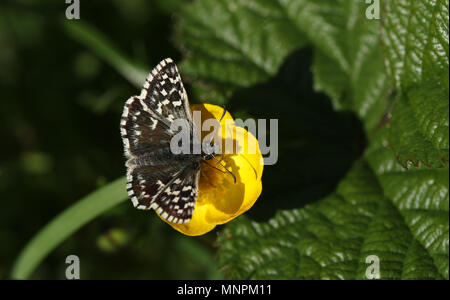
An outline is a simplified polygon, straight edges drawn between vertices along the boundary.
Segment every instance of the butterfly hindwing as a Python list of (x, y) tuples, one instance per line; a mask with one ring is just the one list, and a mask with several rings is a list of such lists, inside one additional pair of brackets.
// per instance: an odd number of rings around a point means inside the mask
[(165, 164), (167, 165), (142, 165), (129, 168), (127, 175), (127, 190), (135, 208), (147, 210), (156, 208), (156, 206), (152, 206), (158, 196), (164, 189), (180, 171), (172, 166)]
[(159, 215), (170, 222), (177, 223), (185, 223), (190, 221), (192, 217), (198, 193), (198, 180), (200, 172), (200, 165), (192, 165), (187, 167), (166, 186), (156, 199), (154, 204)]
[(187, 166), (181, 171), (169, 166), (145, 166), (136, 168), (128, 174), (127, 189), (129, 195), (135, 207), (139, 209), (153, 209), (162, 217), (170, 222), (177, 223), (184, 223), (189, 222), (192, 217), (198, 191), (198, 178), (200, 171), (199, 166)]

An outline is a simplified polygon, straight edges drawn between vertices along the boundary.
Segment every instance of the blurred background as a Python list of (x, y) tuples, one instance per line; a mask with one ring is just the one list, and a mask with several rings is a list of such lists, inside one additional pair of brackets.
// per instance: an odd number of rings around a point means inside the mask
[[(176, 62), (183, 60), (183, 54), (173, 37), (178, 11), (188, 1), (174, 0), (112, 0), (81, 1), (81, 21), (65, 19), (66, 4), (62, 1), (2, 0), (0, 4), (0, 273), (0, 280), (9, 278), (12, 265), (23, 247), (51, 219), (82, 197), (125, 174), (122, 144), (119, 131), (119, 123), (123, 104), (129, 97), (138, 93), (138, 89), (121, 75), (117, 67), (104, 59), (116, 55), (95, 41), (104, 38), (142, 70), (149, 70), (165, 57), (172, 57)], [(307, 49), (289, 55), (276, 77), (262, 84), (237, 91), (228, 100), (227, 107), (234, 117), (279, 118), (279, 164), (265, 168), (263, 178), (263, 193), (248, 215), (255, 220), (265, 220), (281, 209), (306, 205), (328, 194), (364, 148), (365, 140), (361, 125), (353, 115), (334, 112), (328, 98), (313, 91), (310, 67), (312, 55)], [(66, 255), (75, 254), (81, 258), (83, 279), (223, 279), (223, 272), (218, 268), (215, 256), (217, 249), (215, 241), (221, 227), (201, 237), (187, 237), (175, 231), (154, 214), (135, 210), (128, 200), (89, 223), (56, 248), (31, 275), (32, 279), (65, 279)], [(82, 22), (92, 28), (92, 36), (83, 44), (66, 22)], [(189, 101), (196, 103), (203, 101), (214, 103), (215, 99), (197, 99), (194, 94)], [(275, 101), (283, 89), (285, 102)], [(188, 95), (196, 81), (188, 81)], [(96, 55), (103, 51), (103, 58)]]

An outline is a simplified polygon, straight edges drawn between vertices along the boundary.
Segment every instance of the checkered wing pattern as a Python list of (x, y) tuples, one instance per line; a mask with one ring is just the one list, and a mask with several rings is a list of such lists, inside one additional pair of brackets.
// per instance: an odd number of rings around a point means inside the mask
[(170, 147), (170, 141), (174, 133), (170, 129), (165, 123), (161, 121), (161, 117), (156, 114), (146, 106), (145, 102), (135, 96), (129, 99), (125, 104), (121, 122), (121, 133), (124, 146), (125, 156), (128, 158), (145, 154), (158, 149)]
[(178, 223), (185, 223), (190, 221), (192, 217), (198, 192), (198, 180), (200, 172), (200, 163), (188, 158), (184, 160), (176, 159), (170, 150), (170, 141), (177, 132), (173, 132), (170, 128), (172, 122), (177, 119), (185, 119), (191, 127), (191, 135), (194, 127), (189, 107), (188, 99), (175, 63), (170, 59), (165, 59), (156, 66), (146, 79), (140, 95), (132, 97), (125, 103), (121, 121), (121, 133), (125, 151), (127, 171), (127, 190), (134, 206), (139, 209), (154, 209), (158, 214), (169, 222)]
[(170, 127), (171, 122), (176, 119), (186, 119), (190, 121), (192, 120), (188, 99), (176, 65), (172, 60), (168, 58), (160, 62), (152, 71), (148, 76), (141, 92), (140, 97), (150, 109), (160, 116), (163, 121)]
[(159, 166), (141, 166), (131, 171), (128, 175), (127, 191), (135, 207), (143, 210), (153, 209), (162, 217), (170, 222), (177, 223), (184, 223), (189, 222), (192, 217), (198, 192), (198, 180), (200, 172), (200, 167), (187, 167), (180, 171), (173, 167), (166, 166), (162, 168)]

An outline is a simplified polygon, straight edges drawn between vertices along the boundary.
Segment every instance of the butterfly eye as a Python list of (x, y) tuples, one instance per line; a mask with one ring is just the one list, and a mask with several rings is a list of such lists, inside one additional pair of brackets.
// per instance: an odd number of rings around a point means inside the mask
[(215, 149), (214, 144), (215, 143), (205, 143), (203, 144), (203, 148), (202, 150), (204, 154), (209, 155), (213, 154)]

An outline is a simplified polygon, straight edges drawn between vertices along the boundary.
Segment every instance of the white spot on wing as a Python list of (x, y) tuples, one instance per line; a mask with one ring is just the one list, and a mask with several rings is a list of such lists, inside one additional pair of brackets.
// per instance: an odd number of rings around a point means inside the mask
[(162, 114), (162, 104), (160, 103), (158, 103), (158, 106), (156, 110), (157, 113)]
[(148, 207), (144, 205), (140, 205), (136, 207), (138, 208), (136, 209), (147, 210), (148, 210)]

